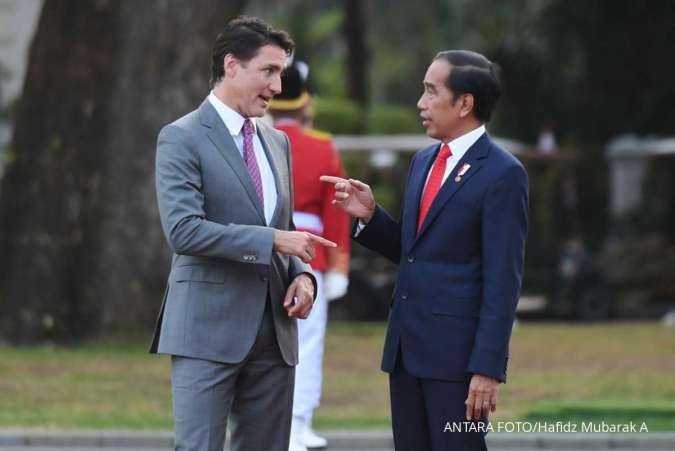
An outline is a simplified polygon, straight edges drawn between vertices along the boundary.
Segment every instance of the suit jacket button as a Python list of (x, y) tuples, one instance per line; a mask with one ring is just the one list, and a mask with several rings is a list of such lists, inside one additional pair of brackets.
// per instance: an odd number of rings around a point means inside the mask
[(414, 256), (410, 255), (411, 256), (408, 256), (407, 260), (409, 263), (413, 263), (415, 260)]
[(408, 299), (408, 295), (406, 294), (402, 294), (401, 297), (402, 300), (406, 300)]
[(264, 275), (261, 275), (260, 278), (260, 280), (266, 282), (268, 281), (268, 277)]

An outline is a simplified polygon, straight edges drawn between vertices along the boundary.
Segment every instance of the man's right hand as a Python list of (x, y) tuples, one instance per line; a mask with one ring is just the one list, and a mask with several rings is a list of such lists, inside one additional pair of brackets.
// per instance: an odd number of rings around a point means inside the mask
[(310, 263), (316, 254), (315, 249), (315, 245), (322, 245), (328, 247), (337, 247), (336, 243), (332, 242), (321, 237), (308, 232), (294, 231), (287, 231), (275, 229), (274, 233), (273, 250), (289, 256), (296, 256), (306, 263)]
[(332, 204), (344, 211), (351, 216), (360, 219), (363, 223), (368, 223), (374, 214), (375, 208), (375, 201), (370, 187), (366, 184), (358, 180), (352, 179), (347, 179), (331, 176), (321, 176), (320, 180), (324, 182), (333, 183), (335, 187), (335, 197)]

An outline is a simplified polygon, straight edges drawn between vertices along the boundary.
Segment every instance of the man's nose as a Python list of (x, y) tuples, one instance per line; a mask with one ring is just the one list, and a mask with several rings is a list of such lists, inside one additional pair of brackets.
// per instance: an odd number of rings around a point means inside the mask
[(276, 76), (272, 82), (270, 86), (270, 89), (274, 95), (277, 95), (281, 93), (282, 89), (281, 81), (281, 77), (280, 76)]
[(425, 103), (423, 101), (424, 97), (422, 96), (418, 99), (417, 106), (418, 110), (423, 110), (427, 107), (425, 107)]

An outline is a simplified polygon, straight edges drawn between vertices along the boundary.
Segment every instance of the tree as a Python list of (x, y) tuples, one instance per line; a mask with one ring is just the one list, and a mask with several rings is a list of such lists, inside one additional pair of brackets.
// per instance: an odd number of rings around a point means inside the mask
[(2, 181), (0, 209), (0, 335), (13, 342), (24, 343), (48, 339), (63, 341), (83, 339), (103, 330), (122, 330), (143, 324), (149, 327), (157, 312), (170, 256), (160, 230), (154, 191), (154, 152), (156, 136), (161, 126), (196, 107), (208, 91), (211, 46), (220, 26), (243, 9), (245, 1), (224, 2), (212, 0), (134, 2), (130, 1), (48, 0), (44, 5), (30, 53), (24, 91), (16, 111), (11, 162)]
[(362, 106), (367, 106), (369, 100), (368, 85), (368, 63), (369, 59), (368, 50), (366, 44), (366, 27), (364, 22), (366, 19), (363, 2), (360, 0), (345, 0), (344, 5), (345, 11), (343, 24), (345, 40), (347, 45), (347, 75), (349, 97)]
[(581, 210), (588, 213), (581, 215), (584, 234), (590, 244), (600, 247), (607, 232), (607, 166), (603, 148), (612, 137), (625, 133), (672, 135), (675, 115), (671, 106), (675, 101), (675, 61), (671, 56), (675, 38), (675, 29), (672, 25), (675, 14), (675, 3), (667, 0), (636, 2), (629, 0), (579, 2), (571, 9), (568, 1), (550, 0), (539, 10), (534, 10), (538, 19), (530, 24), (530, 38), (512, 41), (493, 47), (490, 54), (503, 65), (504, 95), (497, 118), (500, 129), (511, 135), (532, 142), (545, 124), (554, 124), (559, 142), (577, 150), (580, 158), (576, 171), (578, 185), (583, 186), (579, 201)]

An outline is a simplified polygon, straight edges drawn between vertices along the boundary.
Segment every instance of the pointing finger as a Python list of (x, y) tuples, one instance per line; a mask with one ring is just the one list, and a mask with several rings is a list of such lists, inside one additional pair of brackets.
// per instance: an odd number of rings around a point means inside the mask
[(309, 233), (308, 234), (309, 238), (313, 241), (324, 246), (329, 247), (337, 247), (337, 244), (322, 237)]

